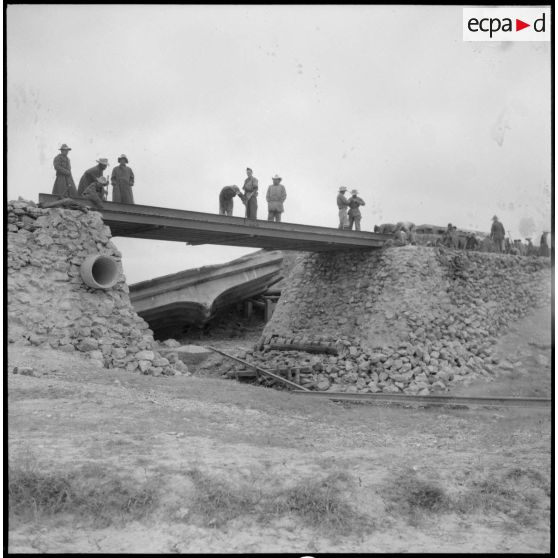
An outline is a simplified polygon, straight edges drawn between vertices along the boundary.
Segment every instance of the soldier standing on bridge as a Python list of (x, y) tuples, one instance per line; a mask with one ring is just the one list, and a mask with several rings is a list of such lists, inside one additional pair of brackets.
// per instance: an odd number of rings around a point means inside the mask
[(272, 221), (281, 222), (281, 214), (284, 210), (283, 204), (287, 196), (285, 186), (279, 182), (283, 179), (276, 174), (272, 179), (274, 183), (268, 187), (266, 198), (268, 205), (268, 221)]
[(53, 161), (53, 164), (56, 171), (56, 178), (53, 187), (52, 194), (62, 197), (77, 197), (78, 193), (71, 173), (71, 166), (68, 153), (71, 148), (64, 143), (60, 148), (61, 153), (56, 156)]
[(223, 187), (219, 195), (219, 214), (222, 215), (233, 216), (233, 198), (238, 195), (243, 201), (244, 196), (241, 192), (239, 186), (234, 185)]
[(132, 188), (133, 187), (135, 178), (132, 169), (126, 166), (128, 162), (126, 155), (122, 154), (118, 159), (119, 166), (113, 168), (111, 176), (111, 183), (113, 187), (112, 200), (113, 202), (130, 204), (134, 204)]
[(98, 165), (87, 170), (86, 170), (80, 180), (78, 187), (78, 195), (82, 195), (85, 190), (91, 183), (96, 182), (98, 178), (102, 177), (104, 171), (108, 166), (108, 160), (105, 158), (101, 158), (97, 160)]
[(347, 228), (348, 224), (347, 209), (349, 203), (345, 195), (347, 188), (343, 186), (339, 187), (339, 192), (337, 196), (337, 203), (339, 211), (339, 224), (338, 228), (343, 229)]
[(243, 188), (245, 193), (246, 201), (245, 200), (246, 208), (246, 218), (251, 219), (257, 219), (257, 204), (258, 186), (258, 182), (257, 178), (253, 176), (253, 172), (251, 168), (246, 169), (247, 174), (247, 178), (244, 183)]
[(351, 230), (354, 222), (356, 232), (357, 231), (361, 231), (360, 227), (361, 215), (359, 207), (365, 205), (365, 203), (358, 195), (358, 191), (354, 188), (351, 192), (351, 196), (348, 200), (349, 209), (348, 214), (349, 221), (348, 224), (348, 229)]

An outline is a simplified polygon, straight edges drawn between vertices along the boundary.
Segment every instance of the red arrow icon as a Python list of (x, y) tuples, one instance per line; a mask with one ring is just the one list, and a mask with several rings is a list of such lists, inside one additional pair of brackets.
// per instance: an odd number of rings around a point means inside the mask
[(525, 22), (521, 20), (516, 18), (516, 31), (519, 31), (526, 28), (530, 26), (530, 24), (526, 23)]

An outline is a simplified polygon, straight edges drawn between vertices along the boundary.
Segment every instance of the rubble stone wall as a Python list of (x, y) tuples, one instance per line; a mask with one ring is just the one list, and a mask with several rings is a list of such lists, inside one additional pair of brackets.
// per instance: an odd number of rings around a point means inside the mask
[[(418, 246), (386, 248), (380, 252), (353, 252), (305, 255), (300, 257), (287, 283), (272, 318), (265, 328), (257, 350), (247, 356), (269, 368), (300, 367), (302, 383), (322, 390), (370, 392), (386, 391), (420, 393), (446, 389), (450, 381), (493, 374), (498, 363), (491, 350), (499, 334), (503, 333), (508, 325), (536, 307), (550, 304), (551, 288), (551, 271), (549, 258), (526, 257)], [(273, 350), (271, 344), (331, 344), (339, 348), (339, 355), (311, 355), (295, 351)]]
[[(173, 375), (187, 370), (178, 359), (161, 357), (157, 352), (152, 333), (147, 323), (136, 314), (129, 300), (128, 287), (122, 273), (121, 254), (112, 243), (110, 228), (104, 225), (100, 213), (93, 211), (86, 212), (59, 208), (41, 209), (32, 202), (21, 200), (7, 203), (7, 236), (8, 342), (50, 347), (67, 352), (80, 351), (106, 368), (118, 368), (154, 375)], [(80, 266), (90, 254), (111, 256), (119, 265), (119, 279), (115, 286), (107, 290), (89, 288), (80, 276)]]

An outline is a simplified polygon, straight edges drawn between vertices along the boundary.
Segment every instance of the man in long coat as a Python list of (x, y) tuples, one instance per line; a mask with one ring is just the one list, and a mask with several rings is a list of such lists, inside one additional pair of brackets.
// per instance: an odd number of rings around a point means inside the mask
[(132, 188), (134, 184), (134, 174), (131, 168), (127, 166), (128, 160), (126, 155), (122, 154), (118, 159), (119, 165), (113, 168), (111, 176), (111, 183), (113, 187), (112, 200), (113, 202), (130, 204), (134, 204)]
[(98, 165), (87, 170), (86, 170), (80, 180), (78, 187), (78, 195), (82, 195), (85, 190), (91, 183), (96, 182), (98, 178), (102, 177), (104, 171), (108, 166), (108, 160), (105, 158), (101, 158), (97, 160)]
[(338, 191), (337, 200), (338, 209), (339, 221), (338, 229), (346, 229), (348, 225), (348, 221), (347, 210), (349, 203), (345, 195), (346, 190), (348, 189), (344, 186), (340, 186)]
[(64, 143), (60, 148), (61, 153), (56, 156), (53, 161), (53, 165), (56, 172), (56, 178), (53, 187), (52, 194), (62, 197), (77, 197), (78, 193), (72, 176), (70, 160), (67, 153), (72, 149)]
[(493, 216), (493, 223), (491, 229), (490, 238), (495, 243), (496, 251), (500, 253), (504, 252), (505, 242), (505, 230), (502, 223), (499, 221), (497, 216)]
[(351, 196), (348, 200), (349, 209), (348, 214), (349, 221), (348, 225), (348, 229), (351, 230), (354, 222), (356, 232), (360, 230), (361, 213), (359, 207), (365, 205), (365, 203), (358, 195), (358, 191), (354, 189), (351, 192)]
[(244, 183), (243, 188), (245, 194), (246, 202), (246, 218), (251, 219), (257, 219), (257, 211), (258, 179), (253, 176), (253, 172), (251, 168), (246, 168), (247, 178)]
[(238, 186), (234, 185), (223, 187), (219, 195), (219, 214), (222, 215), (232, 216), (233, 214), (234, 197), (238, 195), (243, 200), (243, 195), (240, 190)]
[(266, 200), (268, 203), (268, 221), (272, 221), (281, 222), (281, 214), (284, 210), (283, 204), (287, 196), (285, 186), (279, 182), (283, 179), (276, 174), (272, 179), (273, 184), (268, 187), (266, 196)]

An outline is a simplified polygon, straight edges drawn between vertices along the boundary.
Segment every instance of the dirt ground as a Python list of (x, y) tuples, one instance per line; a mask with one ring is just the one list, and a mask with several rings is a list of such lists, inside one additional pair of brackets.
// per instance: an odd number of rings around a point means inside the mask
[[(468, 513), (425, 511), (411, 521), (389, 498), (392, 480), (407, 474), (441, 486), (447, 494), (457, 495), (475, 482), (519, 471), (550, 482), (551, 446), (551, 408), (485, 408), (469, 409), (339, 404), (218, 378), (204, 377), (152, 377), (98, 368), (81, 356), (23, 346), (8, 345), (9, 371), (15, 366), (35, 368), (36, 376), (8, 373), (9, 457), (14, 464), (30, 454), (45, 470), (74, 470), (92, 464), (134, 479), (157, 479), (162, 497), (150, 516), (121, 525), (95, 527), (75, 516), (40, 516), (28, 521), (11, 519), (9, 528), (9, 552), (83, 553), (96, 552), (132, 553), (383, 552), (550, 552), (550, 496), (532, 492), (530, 521), (523, 522), (509, 514), (483, 507)], [(353, 483), (346, 494), (350, 506), (369, 517), (369, 529), (359, 532), (325, 532), (304, 522), (294, 512), (263, 523), (247, 512), (219, 526), (194, 520), (189, 512), (193, 484), (185, 472), (194, 468), (233, 486), (252, 486), (270, 490), (319, 479), (341, 471), (349, 475)], [(516, 324), (497, 344), (508, 371), (494, 381), (460, 386), (459, 394), (550, 396), (550, 312), (540, 311)]]

